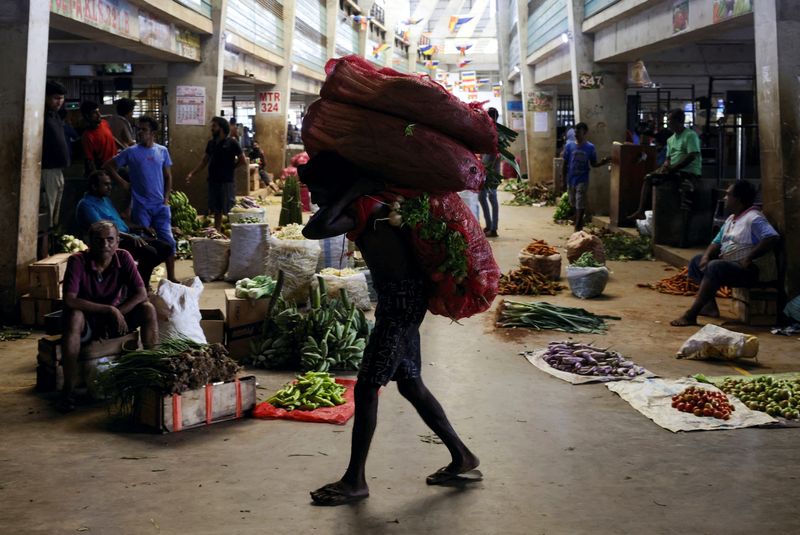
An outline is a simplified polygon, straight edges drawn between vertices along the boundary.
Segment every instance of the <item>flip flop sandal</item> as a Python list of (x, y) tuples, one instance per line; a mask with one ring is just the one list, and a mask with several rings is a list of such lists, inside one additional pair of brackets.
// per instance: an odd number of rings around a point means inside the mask
[(335, 484), (330, 484), (310, 493), (314, 505), (321, 506), (338, 506), (357, 502), (367, 498), (370, 494), (358, 495), (351, 495), (343, 493)]
[(443, 467), (433, 474), (429, 475), (426, 479), (426, 483), (429, 485), (440, 485), (466, 483), (482, 481), (483, 477), (481, 470), (474, 469), (461, 473), (452, 472), (447, 467)]

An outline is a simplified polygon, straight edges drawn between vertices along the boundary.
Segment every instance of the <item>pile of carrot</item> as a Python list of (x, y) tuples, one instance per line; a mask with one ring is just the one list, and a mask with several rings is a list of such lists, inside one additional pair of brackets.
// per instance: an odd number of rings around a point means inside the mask
[[(698, 284), (691, 280), (688, 276), (688, 268), (684, 267), (680, 272), (673, 276), (665, 278), (654, 284), (639, 284), (638, 287), (645, 287), (657, 290), (661, 293), (674, 295), (695, 296), (699, 288)], [(732, 295), (729, 288), (723, 287), (717, 293), (717, 297), (728, 298)]]
[(552, 255), (559, 254), (556, 248), (548, 244), (543, 240), (533, 240), (525, 249), (525, 251), (531, 254), (536, 255), (550, 256)]
[(498, 293), (502, 295), (554, 295), (565, 287), (549, 279), (527, 266), (524, 266), (510, 271), (506, 274), (502, 275), (499, 282)]

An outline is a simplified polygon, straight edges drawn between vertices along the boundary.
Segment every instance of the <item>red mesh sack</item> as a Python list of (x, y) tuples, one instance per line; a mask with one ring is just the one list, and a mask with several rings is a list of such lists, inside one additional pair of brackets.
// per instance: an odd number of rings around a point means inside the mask
[[(457, 320), (488, 310), (498, 291), (498, 284), (501, 272), (493, 256), (491, 247), (474, 215), (455, 192), (430, 196), (429, 202), (432, 216), (445, 222), (449, 228), (458, 232), (464, 237), (466, 243), (467, 275), (463, 280), (457, 282), (451, 274), (440, 272), (438, 268), (446, 261), (445, 243), (429, 240), (421, 238), (418, 228), (413, 228), (411, 233), (413, 247), (420, 265), (430, 278), (428, 311)], [(354, 241), (364, 227), (376, 204), (394, 202), (398, 195), (392, 191), (376, 195), (361, 197), (350, 206), (357, 219), (357, 228), (347, 236)], [(420, 192), (401, 191), (407, 199)]]
[(439, 273), (437, 269), (444, 259), (444, 244), (422, 239), (416, 231), (411, 235), (422, 266), (430, 274), (433, 284), (429, 298), (428, 310), (434, 314), (446, 316), (454, 320), (462, 319), (487, 310), (498, 292), (498, 284), (501, 272), (494, 258), (491, 247), (473, 213), (456, 193), (450, 193), (430, 197), (431, 212), (434, 217), (444, 220), (450, 229), (458, 231), (464, 238), (467, 244), (467, 276), (461, 281), (456, 281), (450, 273)]
[(355, 105), (402, 118), (409, 122), (426, 125), (462, 143), (474, 153), (491, 153), (497, 150), (498, 136), (493, 122), (480, 103), (466, 104), (446, 90), (443, 86), (426, 76), (401, 73), (389, 68), (376, 69), (370, 62), (359, 56), (352, 55), (329, 60), (325, 68), (328, 76), (319, 93), (322, 98)]
[(382, 113), (321, 98), (311, 105), (303, 121), (302, 136), (305, 148), (312, 157), (320, 151), (333, 151), (358, 166), (381, 175), (391, 184), (427, 192), (455, 192), (465, 190), (479, 190), (484, 181), (485, 171), (479, 159), (463, 145), (435, 130), (419, 124), (411, 130), (406, 120)]

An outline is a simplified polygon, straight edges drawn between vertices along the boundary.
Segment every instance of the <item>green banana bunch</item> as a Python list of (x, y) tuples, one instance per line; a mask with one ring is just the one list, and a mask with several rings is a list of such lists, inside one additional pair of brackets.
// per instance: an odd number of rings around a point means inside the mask
[(177, 227), (185, 237), (194, 236), (202, 227), (201, 226), (196, 209), (191, 205), (187, 196), (184, 192), (178, 191), (174, 191), (170, 193), (169, 203), (171, 207), (172, 219), (172, 226)]

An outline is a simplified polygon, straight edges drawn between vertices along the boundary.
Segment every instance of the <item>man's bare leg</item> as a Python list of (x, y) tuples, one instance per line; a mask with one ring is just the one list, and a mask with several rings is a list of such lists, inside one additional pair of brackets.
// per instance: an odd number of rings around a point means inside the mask
[[(708, 311), (707, 307), (713, 302), (716, 309), (715, 295), (720, 286), (709, 277), (704, 276), (700, 283), (699, 289), (692, 305), (682, 316), (670, 322), (671, 326), (688, 326), (697, 324), (697, 317), (704, 309)], [(717, 316), (720, 314), (717, 308)]]
[(370, 496), (365, 474), (365, 465), (377, 422), (378, 396), (379, 386), (370, 384), (363, 381), (357, 381), (355, 388), (355, 410), (350, 462), (344, 475), (339, 481), (331, 483), (311, 492), (312, 499), (316, 504), (329, 506), (342, 505), (363, 499)]
[[(176, 283), (180, 282), (176, 279), (175, 272), (175, 255), (173, 254), (165, 259), (165, 264), (167, 272), (167, 277), (170, 282)], [(149, 286), (150, 282), (145, 280), (145, 285)]]
[(143, 321), (141, 329), (142, 342), (144, 349), (152, 349), (157, 345), (158, 337), (158, 332), (157, 313), (155, 307), (149, 302), (144, 302), (139, 305), (142, 309)]
[(223, 231), (222, 230), (222, 213), (220, 212), (215, 212), (214, 215), (214, 223), (215, 229), (219, 232)]
[(421, 378), (415, 378), (397, 381), (398, 389), (403, 396), (412, 404), (428, 427), (440, 438), (451, 454), (452, 460), (450, 464), (442, 470), (450, 474), (462, 474), (475, 469), (479, 464), (479, 459), (466, 446), (461, 440), (453, 428), (439, 402), (427, 388)]
[(65, 329), (62, 338), (62, 361), (64, 381), (60, 399), (58, 403), (58, 409), (63, 412), (68, 412), (74, 409), (73, 391), (77, 377), (77, 363), (80, 350), (80, 343), (85, 321), (85, 317), (82, 311), (75, 310), (67, 310), (64, 320)]

